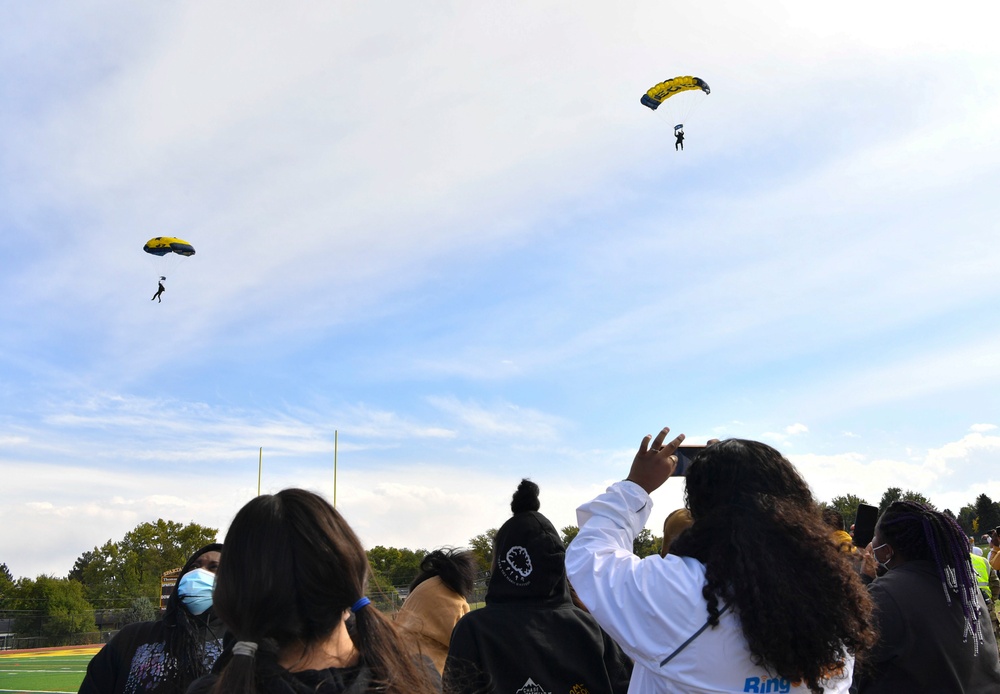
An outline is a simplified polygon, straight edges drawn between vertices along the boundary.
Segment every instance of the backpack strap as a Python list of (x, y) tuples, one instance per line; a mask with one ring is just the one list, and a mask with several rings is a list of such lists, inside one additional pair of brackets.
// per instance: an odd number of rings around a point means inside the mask
[[(660, 663), (661, 668), (668, 664), (669, 662), (689, 645), (711, 625), (709, 621), (700, 627), (700, 628)], [(727, 602), (720, 611), (718, 616), (721, 617), (730, 606)]]

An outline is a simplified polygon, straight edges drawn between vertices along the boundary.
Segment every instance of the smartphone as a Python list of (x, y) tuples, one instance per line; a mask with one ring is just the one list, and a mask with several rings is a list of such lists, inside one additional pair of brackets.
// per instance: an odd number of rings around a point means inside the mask
[(873, 540), (875, 528), (878, 517), (878, 507), (865, 504), (860, 504), (857, 509), (855, 523), (853, 544), (858, 547), (864, 548)]
[(675, 451), (678, 461), (672, 476), (686, 476), (691, 463), (695, 456), (702, 451), (705, 447), (704, 445), (681, 445)]

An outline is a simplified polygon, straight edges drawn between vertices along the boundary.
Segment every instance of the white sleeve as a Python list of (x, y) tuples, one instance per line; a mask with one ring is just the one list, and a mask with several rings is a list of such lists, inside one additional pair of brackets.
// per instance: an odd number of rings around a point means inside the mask
[(663, 656), (685, 640), (705, 620), (704, 603), (700, 593), (704, 578), (704, 568), (693, 560), (655, 555), (641, 559), (632, 553), (632, 541), (646, 524), (653, 502), (643, 489), (634, 483), (625, 481), (613, 484), (606, 492), (577, 510), (579, 532), (567, 548), (566, 565), (568, 576), (577, 594), (600, 624), (631, 657), (657, 668)]

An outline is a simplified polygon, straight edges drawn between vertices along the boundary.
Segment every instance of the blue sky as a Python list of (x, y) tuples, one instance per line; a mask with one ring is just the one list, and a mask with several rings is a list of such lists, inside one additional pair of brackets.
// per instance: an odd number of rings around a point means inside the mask
[[(458, 544), (504, 521), (511, 492), (523, 475), (541, 484), (542, 508), (559, 528), (575, 522), (573, 508), (625, 474), (640, 437), (667, 425), (695, 440), (733, 436), (769, 441), (797, 464), (821, 500), (854, 492), (875, 503), (889, 485), (915, 489), (954, 511), (983, 492), (1000, 499), (1000, 247), (997, 243), (1000, 171), (1000, 48), (991, 33), (1000, 12), (990, 2), (968, 2), (959, 13), (905, 3), (579, 3), (335, 3), (277, 7), (267, 3), (111, 2), (0, 5), (0, 207), (5, 251), (0, 282), (0, 558), (16, 576), (64, 575), (80, 553), (158, 517), (225, 528), (235, 511), (256, 492), (258, 451), (263, 446), (265, 491), (297, 484), (332, 496), (334, 431), (339, 432), (337, 504), (367, 544), (431, 548)], [(639, 105), (639, 96), (657, 81), (682, 74), (700, 75), (713, 89), (686, 125), (686, 152), (674, 152), (671, 121)], [(141, 251), (146, 239), (162, 234), (189, 240), (198, 254), (164, 270)], [(682, 484), (673, 480), (656, 493), (652, 528), (682, 500)], [(149, 302), (159, 274), (168, 275), (163, 303)]]

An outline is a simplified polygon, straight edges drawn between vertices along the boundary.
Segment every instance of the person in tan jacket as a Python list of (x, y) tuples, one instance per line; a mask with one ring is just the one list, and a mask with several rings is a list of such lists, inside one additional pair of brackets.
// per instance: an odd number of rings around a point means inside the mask
[(478, 572), (475, 554), (466, 550), (434, 550), (422, 560), (420, 572), (410, 584), (409, 594), (395, 618), (396, 626), (403, 632), (417, 652), (430, 658), (440, 674), (443, 670), (454, 626), (470, 609), (467, 599), (472, 593)]

